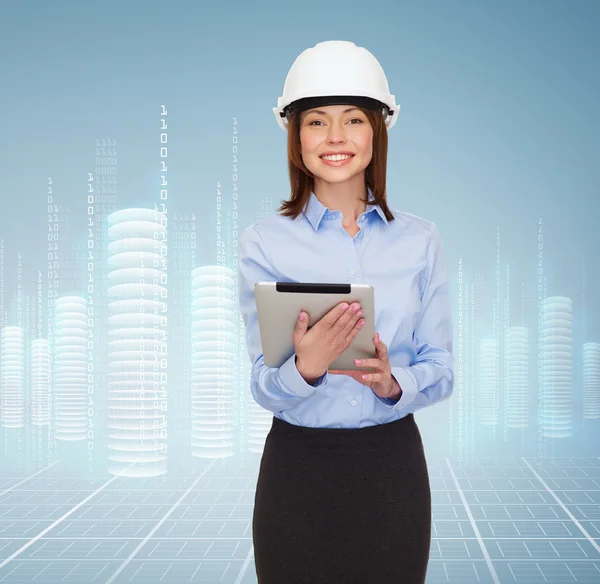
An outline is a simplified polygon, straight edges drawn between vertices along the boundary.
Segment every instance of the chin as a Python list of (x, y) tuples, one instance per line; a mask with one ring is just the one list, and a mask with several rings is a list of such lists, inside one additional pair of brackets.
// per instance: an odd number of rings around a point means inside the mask
[(361, 174), (363, 172), (360, 170), (353, 170), (342, 172), (338, 171), (337, 169), (333, 169), (333, 172), (322, 172), (317, 175), (321, 179), (331, 183), (339, 183), (346, 182)]
[(325, 181), (334, 184), (347, 182), (352, 179), (355, 175), (355, 173), (351, 173), (353, 174), (343, 175), (343, 176), (339, 174), (331, 176), (329, 175), (325, 175), (319, 178)]
[(324, 167), (324, 165), (319, 163), (317, 167), (307, 167), (316, 178), (332, 183), (344, 182), (363, 172), (363, 169), (349, 168), (339, 167), (341, 168), (328, 167)]

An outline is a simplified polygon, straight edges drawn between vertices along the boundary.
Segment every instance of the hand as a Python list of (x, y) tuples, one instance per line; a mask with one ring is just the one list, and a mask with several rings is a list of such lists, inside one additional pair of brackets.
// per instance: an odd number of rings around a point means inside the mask
[(296, 365), (299, 372), (304, 379), (315, 379), (324, 374), (331, 363), (348, 348), (364, 323), (359, 301), (350, 304), (341, 302), (317, 321), (312, 327), (308, 330), (308, 315), (302, 311), (296, 323), (293, 335), (294, 348), (296, 355)]
[(361, 367), (365, 367), (374, 368), (375, 370), (368, 373), (360, 370), (328, 370), (328, 374), (343, 374), (351, 377), (370, 388), (375, 393), (382, 398), (401, 399), (402, 391), (396, 379), (392, 376), (387, 347), (379, 338), (379, 333), (375, 333), (373, 340), (376, 350), (377, 358), (359, 360), (361, 361), (356, 364)]

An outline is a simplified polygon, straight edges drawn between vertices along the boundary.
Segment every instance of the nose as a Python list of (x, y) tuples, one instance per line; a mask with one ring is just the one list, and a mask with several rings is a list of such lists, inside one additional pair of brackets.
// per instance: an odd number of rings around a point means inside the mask
[(328, 130), (327, 138), (328, 142), (333, 143), (345, 142), (345, 136), (342, 125), (341, 123), (332, 123), (329, 127), (329, 132)]

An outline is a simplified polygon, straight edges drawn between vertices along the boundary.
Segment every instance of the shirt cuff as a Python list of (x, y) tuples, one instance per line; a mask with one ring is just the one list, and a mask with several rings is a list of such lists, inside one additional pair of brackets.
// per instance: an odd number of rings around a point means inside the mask
[(402, 391), (402, 394), (399, 400), (397, 400), (390, 398), (383, 398), (375, 394), (380, 402), (392, 409), (397, 410), (402, 410), (412, 404), (418, 393), (418, 389), (416, 381), (412, 374), (408, 371), (410, 367), (392, 367), (391, 370), (392, 375), (398, 382)]
[(296, 365), (296, 355), (294, 352), (289, 359), (279, 368), (279, 376), (283, 384), (293, 393), (300, 397), (309, 397), (316, 392), (317, 389), (327, 384), (328, 378), (328, 373), (327, 371), (315, 381), (312, 385), (306, 382), (306, 381), (299, 372)]

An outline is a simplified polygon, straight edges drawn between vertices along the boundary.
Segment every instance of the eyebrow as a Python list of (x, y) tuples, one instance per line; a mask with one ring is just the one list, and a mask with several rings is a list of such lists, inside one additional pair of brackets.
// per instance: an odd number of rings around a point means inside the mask
[[(311, 110), (305, 115), (308, 115), (312, 113), (323, 115), (328, 115), (327, 112), (320, 110)], [(359, 109), (355, 107), (351, 107), (351, 108), (346, 109), (341, 113), (346, 113), (354, 110), (358, 110)]]

